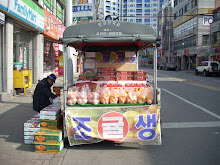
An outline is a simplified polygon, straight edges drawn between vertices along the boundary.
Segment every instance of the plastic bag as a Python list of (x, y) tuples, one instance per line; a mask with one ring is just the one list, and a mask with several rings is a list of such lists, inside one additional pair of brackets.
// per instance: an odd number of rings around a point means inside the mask
[(147, 91), (146, 88), (141, 88), (139, 94), (137, 98), (137, 102), (140, 103), (145, 103), (146, 101), (146, 95)]
[(128, 92), (127, 99), (127, 103), (133, 104), (137, 103), (137, 93), (131, 90)]
[(78, 104), (83, 105), (87, 103), (87, 94), (86, 89), (87, 91), (85, 84), (82, 88), (81, 92), (79, 92), (79, 93), (77, 101)]
[(111, 88), (109, 100), (110, 104), (117, 104), (119, 99), (119, 90), (117, 89)]
[(96, 105), (100, 103), (100, 96), (99, 89), (100, 91), (100, 86), (99, 83), (96, 87), (95, 92), (91, 92), (90, 95), (88, 102), (92, 104)]
[(125, 104), (126, 102), (127, 94), (125, 90), (121, 88), (119, 90), (119, 103), (121, 104)]
[(100, 98), (100, 100), (102, 104), (109, 104), (110, 91), (109, 88), (105, 87), (102, 91)]
[(145, 101), (149, 104), (152, 104), (153, 102), (154, 96), (153, 87), (151, 86), (150, 85), (147, 89)]
[(78, 96), (78, 88), (76, 87), (71, 87), (68, 89), (67, 96), (67, 103), (68, 105), (72, 105), (76, 104)]

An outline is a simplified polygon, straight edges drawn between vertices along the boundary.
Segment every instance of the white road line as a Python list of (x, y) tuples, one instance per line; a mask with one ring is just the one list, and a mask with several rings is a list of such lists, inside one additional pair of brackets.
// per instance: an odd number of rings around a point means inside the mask
[(220, 116), (204, 108), (189, 101), (171, 92), (165, 89), (161, 89), (168, 93), (174, 96), (187, 103), (192, 105), (197, 108), (205, 112), (218, 119), (220, 119)]
[(207, 127), (220, 127), (220, 121), (214, 121), (212, 122), (188, 122), (172, 123), (162, 123), (162, 128), (192, 128)]

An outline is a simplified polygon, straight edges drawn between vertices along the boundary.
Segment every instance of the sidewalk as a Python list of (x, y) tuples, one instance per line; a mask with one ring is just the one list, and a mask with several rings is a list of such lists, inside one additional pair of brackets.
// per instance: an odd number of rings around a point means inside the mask
[(1, 165), (56, 165), (60, 164), (67, 150), (65, 147), (60, 154), (56, 154), (34, 153), (34, 145), (30, 145), (24, 144), (24, 123), (38, 113), (33, 110), (32, 102), (32, 98), (30, 92), (26, 96), (18, 95), (14, 96), (3, 102), (0, 102), (0, 159)]

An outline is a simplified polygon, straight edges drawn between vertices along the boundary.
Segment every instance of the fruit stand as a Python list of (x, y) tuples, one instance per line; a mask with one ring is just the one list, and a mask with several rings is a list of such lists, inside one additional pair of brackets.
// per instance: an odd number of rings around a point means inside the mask
[[(70, 146), (91, 143), (95, 143), (105, 140), (117, 142), (134, 142), (146, 145), (162, 145), (161, 136), (160, 107), (160, 91), (157, 87), (157, 66), (156, 33), (153, 28), (147, 25), (134, 23), (114, 21), (98, 21), (69, 26), (63, 33), (64, 55), (64, 77), (63, 88), (61, 92), (61, 109), (64, 115), (64, 129), (65, 134), (68, 138)], [(83, 57), (83, 70), (79, 80), (71, 84), (67, 83), (67, 62), (68, 58), (67, 49), (68, 46), (72, 46), (79, 52), (79, 56)], [(138, 59), (139, 55), (138, 51), (147, 48), (154, 48), (154, 77), (153, 84), (146, 82), (146, 71), (142, 71), (138, 70)]]

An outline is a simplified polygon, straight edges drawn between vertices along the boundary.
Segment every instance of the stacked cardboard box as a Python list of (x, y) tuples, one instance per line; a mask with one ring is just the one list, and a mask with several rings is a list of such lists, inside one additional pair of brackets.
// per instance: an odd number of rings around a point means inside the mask
[(97, 68), (97, 80), (100, 81), (115, 81), (116, 79), (116, 77), (115, 68)]
[(61, 108), (59, 104), (57, 105), (52, 104), (46, 107), (40, 111), (40, 120), (54, 120), (58, 119), (61, 115)]
[(46, 153), (60, 153), (64, 146), (64, 144), (62, 140), (62, 131), (58, 130), (42, 129), (41, 129), (35, 133), (34, 136), (34, 140), (35, 152)]
[(116, 77), (117, 81), (129, 81), (133, 80), (138, 81), (145, 81), (146, 79), (146, 71), (117, 71)]
[(24, 143), (27, 144), (34, 144), (34, 133), (40, 129), (40, 115), (38, 115), (40, 114), (36, 115), (32, 118), (24, 123)]

